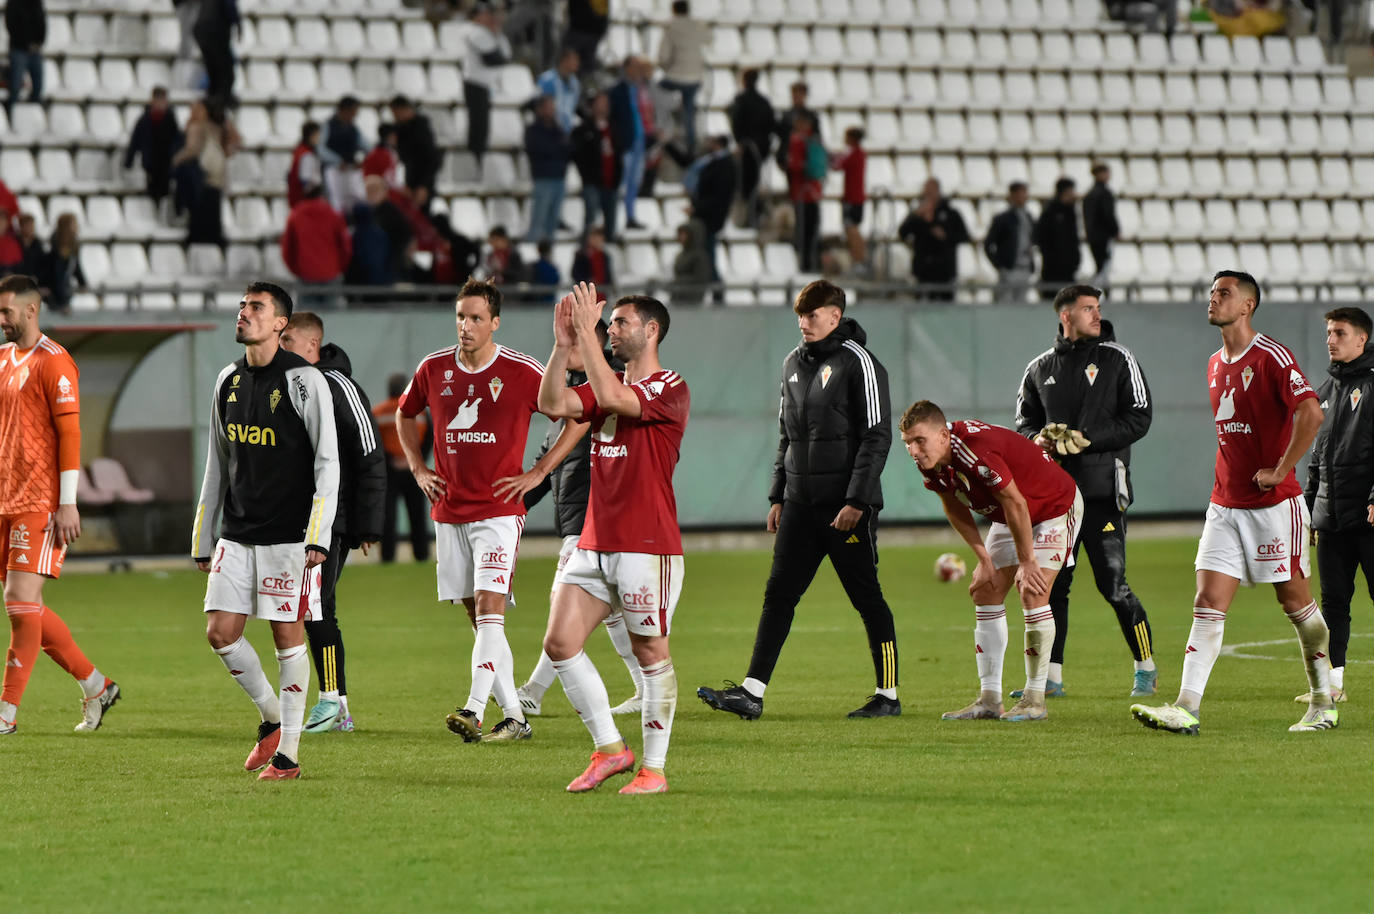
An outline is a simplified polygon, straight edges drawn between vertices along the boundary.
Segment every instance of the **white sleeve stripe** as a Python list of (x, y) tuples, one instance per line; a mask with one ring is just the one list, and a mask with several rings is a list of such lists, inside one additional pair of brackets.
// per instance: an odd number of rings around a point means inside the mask
[(978, 458), (973, 452), (962, 440), (951, 434), (951, 440), (954, 453), (966, 462), (970, 468), (978, 463)]
[(542, 375), (545, 369), (544, 365), (534, 358), (515, 351), (503, 348), (501, 354), (509, 358), (513, 361), (523, 364), (534, 369), (538, 374)]
[(419, 366), (433, 359), (446, 356), (454, 356), (456, 350), (456, 346), (452, 346), (431, 353), (420, 360)]
[(873, 427), (881, 422), (881, 408), (875, 371), (871, 357), (863, 347), (852, 340), (846, 340), (843, 346), (855, 354), (859, 363), (863, 377), (867, 406), (867, 417), (868, 427)]
[(329, 369), (325, 373), (343, 393), (353, 415), (363, 455), (373, 452), (376, 446), (376, 440), (372, 430), (372, 425), (351, 380), (335, 369)]
[(1025, 389), (1027, 377), (1030, 375), (1031, 371), (1040, 361), (1054, 352), (1053, 347), (1039, 354), (1028, 363), (1023, 373), (1021, 385), (1018, 389), (1016, 405), (1015, 420), (1019, 423), (1024, 418), (1023, 413), (1023, 404), (1024, 400), (1021, 392)]
[(1281, 367), (1288, 367), (1295, 364), (1295, 360), (1283, 345), (1269, 339), (1262, 334), (1256, 337), (1255, 342), (1257, 346), (1270, 354)]
[(1125, 347), (1115, 342), (1106, 342), (1101, 345), (1120, 352), (1125, 359), (1130, 375), (1133, 392), (1135, 396), (1134, 407), (1142, 409), (1148, 407), (1148, 397), (1142, 375), (1133, 354)]

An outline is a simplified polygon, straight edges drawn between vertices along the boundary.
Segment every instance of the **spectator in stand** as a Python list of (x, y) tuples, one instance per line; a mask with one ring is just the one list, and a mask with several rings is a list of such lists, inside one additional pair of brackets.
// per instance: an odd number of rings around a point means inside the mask
[(1010, 184), (1008, 190), (1008, 207), (993, 219), (984, 242), (984, 252), (998, 272), (998, 284), (994, 299), (999, 303), (1025, 304), (1034, 273), (1033, 239), (1035, 232), (1035, 223), (1027, 208), (1029, 192), (1026, 182), (1017, 181)]
[(233, 87), (235, 79), (235, 62), (231, 39), (231, 29), (239, 29), (240, 21), (237, 0), (200, 0), (199, 7), (193, 33), (200, 50), (207, 77), (206, 95), (226, 107), (234, 105)]
[(434, 193), (437, 177), (443, 158), (443, 153), (438, 146), (433, 129), (427, 116), (419, 113), (409, 98), (398, 94), (389, 104), (395, 124), (396, 153), (405, 171), (405, 184), (420, 212), (427, 212)]
[(584, 242), (599, 213), (606, 238), (613, 240), (615, 236), (618, 190), (622, 180), (624, 168), (624, 148), (618, 145), (619, 134), (612, 129), (610, 118), (610, 97), (603, 91), (592, 98), (588, 115), (574, 130), (572, 136), (572, 154), (581, 179), (585, 218), (582, 235)]
[(925, 183), (919, 204), (902, 223), (898, 231), (899, 238), (913, 250), (912, 273), (919, 285), (935, 287), (923, 292), (925, 298), (936, 301), (952, 301), (954, 297), (953, 285), (957, 281), (958, 267), (957, 257), (958, 245), (971, 241), (964, 219), (942, 194), (938, 179), (931, 177)]
[(512, 60), (511, 45), (501, 29), (501, 15), (496, 12), (490, 3), (480, 2), (473, 7), (472, 21), (475, 27), (467, 31), (467, 54), (464, 69), (464, 83), (465, 101), (468, 113), (468, 148), (475, 158), (479, 172), (489, 143), (491, 97), (493, 88), (500, 79), (501, 67)]
[(0, 276), (4, 276), (22, 272), (25, 258), (22, 244), (12, 229), (12, 224), (11, 214), (0, 207)]
[(559, 225), (566, 188), (566, 177), (571, 154), (571, 146), (568, 136), (558, 122), (554, 96), (544, 95), (537, 100), (534, 118), (525, 130), (525, 146), (533, 185), (532, 189), (530, 225), (524, 239), (535, 242), (554, 237)]
[(1094, 259), (1096, 272), (1091, 284), (1104, 289), (1108, 287), (1113, 245), (1120, 239), (1120, 227), (1116, 217), (1115, 196), (1108, 184), (1111, 178), (1110, 167), (1100, 161), (1092, 166), (1093, 185), (1083, 198), (1082, 209), (1085, 237)]
[(43, 47), (46, 40), (46, 16), (43, 0), (8, 0), (5, 11), (5, 20), (9, 38), (9, 85), (7, 111), (11, 114), (22, 89), (26, 73), (30, 83), (29, 102), (38, 103), (43, 99), (44, 70)]
[(169, 194), (172, 158), (184, 140), (174, 112), (170, 109), (168, 91), (164, 86), (153, 88), (150, 102), (136, 123), (124, 157), (124, 169), (131, 168), (137, 155), (145, 174), (147, 193), (156, 203)]
[(650, 66), (643, 58), (631, 55), (624, 62), (621, 79), (610, 89), (610, 118), (616, 146), (624, 150), (623, 159), (624, 201), (627, 229), (637, 229), (645, 227), (635, 219), (635, 204), (644, 176), (648, 151), (654, 131), (653, 119), (644, 117)]
[(496, 285), (513, 285), (525, 280), (525, 268), (519, 253), (511, 242), (509, 235), (505, 227), (497, 225), (489, 231), (487, 242), (487, 250), (483, 258), (482, 269), (486, 281)]
[[(387, 491), (381, 541), (381, 561), (388, 564), (395, 561), (397, 544), (396, 502), (399, 498), (405, 506), (414, 561), (425, 562), (429, 556), (429, 535), (428, 531), (429, 503), (409, 469), (408, 463), (399, 441), (396, 425), (396, 416), (400, 398), (410, 380), (410, 375), (397, 373), (388, 377), (388, 399), (374, 405), (373, 414), (377, 421), (383, 448), (387, 456)], [(427, 460), (434, 442), (426, 411), (414, 417), (421, 440), (421, 453)]]
[(557, 297), (557, 290), (561, 282), (561, 273), (552, 261), (553, 244), (549, 239), (543, 239), (537, 243), (538, 258), (531, 267), (530, 281), (534, 286), (549, 289), (548, 293), (534, 296), (534, 302), (552, 305)]
[(23, 254), (23, 260), (19, 272), (31, 276), (38, 276), (42, 269), (43, 262), (46, 257), (46, 251), (41, 240), (37, 235), (35, 218), (31, 214), (21, 213), (18, 221), (19, 227), (18, 238)]
[(706, 24), (690, 16), (689, 0), (674, 0), (671, 7), (672, 17), (663, 30), (658, 53), (658, 63), (663, 75), (659, 86), (681, 95), (681, 109), (688, 155), (694, 155), (696, 150), (696, 98), (705, 77), (706, 66), (704, 52), (710, 40), (710, 30)]
[[(222, 218), (222, 204), (227, 175), (227, 160), (241, 147), (241, 139), (222, 102), (213, 96), (193, 104), (187, 126), (185, 144), (172, 160), (173, 173), (177, 179), (179, 200), (185, 198), (190, 210), (187, 242), (191, 244), (202, 243), (225, 246)], [(190, 187), (183, 189), (182, 182), (188, 183)]]
[[(711, 282), (719, 284), (722, 280), (717, 265), (716, 253), (719, 235), (723, 229), (733, 203), (737, 184), (735, 160), (730, 151), (728, 137), (721, 135), (707, 139), (707, 151), (693, 166), (691, 187), (684, 184), (690, 195), (690, 214), (701, 222), (703, 233), (702, 241), (708, 259)], [(715, 294), (717, 301), (723, 300), (723, 292), (717, 288)]]
[(396, 128), (394, 124), (381, 124), (378, 129), (378, 144), (364, 157), (361, 168), (365, 186), (367, 178), (375, 176), (382, 178), (388, 188), (398, 188), (404, 185), (399, 180), (398, 167), (400, 162), (396, 152)]
[(573, 283), (585, 282), (592, 283), (596, 286), (598, 296), (604, 299), (607, 292), (614, 283), (614, 277), (610, 253), (606, 249), (606, 236), (600, 226), (589, 230), (584, 246), (575, 254), (570, 273)]
[[(791, 119), (792, 131), (788, 139), (786, 166), (788, 177), (790, 198), (794, 206), (795, 226), (795, 238), (800, 270), (807, 273), (818, 270), (819, 203), (822, 198), (827, 155), (815, 131), (815, 123), (811, 114), (798, 113)], [(819, 150), (819, 165), (817, 165), (817, 150)]]
[(867, 271), (867, 251), (861, 228), (866, 197), (866, 152), (861, 146), (866, 133), (861, 127), (853, 126), (845, 131), (846, 150), (833, 158), (833, 165), (844, 174), (844, 187), (842, 201), (842, 217), (851, 270)]
[(732, 134), (741, 152), (740, 196), (746, 201), (748, 225), (758, 225), (759, 207), (756, 195), (760, 180), (762, 165), (771, 153), (776, 126), (775, 113), (770, 101), (757, 90), (759, 71), (756, 67), (742, 71), (742, 89), (732, 102), (728, 111)]
[[(381, 230), (387, 240), (387, 252), (385, 264), (377, 274), (381, 284), (391, 284), (408, 278), (408, 266), (415, 235), (409, 221), (401, 211), (389, 198), (389, 190), (385, 180), (380, 175), (370, 175), (365, 180), (365, 195), (370, 212), (369, 221)], [(358, 246), (358, 239), (355, 233), (355, 251)]]
[(568, 27), (563, 44), (578, 52), (580, 65), (579, 75), (585, 82), (598, 68), (598, 46), (607, 33), (609, 26), (609, 0), (568, 0), (566, 12)]
[(178, 89), (199, 88), (205, 76), (199, 60), (199, 52), (194, 35), (194, 29), (199, 14), (200, 0), (172, 0), (180, 32), (180, 39), (177, 57), (173, 70), (173, 83)]
[(788, 169), (789, 145), (794, 129), (794, 120), (805, 114), (811, 121), (813, 134), (821, 141), (820, 121), (819, 115), (806, 104), (809, 92), (807, 84), (803, 81), (797, 81), (790, 86), (791, 106), (775, 119), (775, 132), (779, 142), (777, 153), (777, 163), (785, 173)]
[(540, 96), (552, 96), (555, 102), (556, 118), (565, 134), (571, 134), (577, 122), (577, 113), (581, 98), (581, 84), (577, 74), (580, 59), (577, 51), (569, 48), (562, 51), (555, 66), (547, 70), (538, 77), (536, 86)]
[(0, 208), (11, 214), (11, 222), (15, 222), (14, 216), (20, 213), (20, 208), (17, 199), (14, 194), (2, 180), (0, 180)]
[(351, 214), (352, 230), (352, 253), (345, 275), (346, 282), (350, 285), (393, 285), (397, 279), (392, 267), (390, 241), (385, 231), (375, 220), (373, 208), (365, 202), (357, 204)]
[(1074, 283), (1081, 257), (1078, 223), (1076, 185), (1072, 178), (1063, 177), (1056, 182), (1055, 197), (1045, 203), (1035, 229), (1035, 245), (1040, 250), (1041, 262), (1040, 297), (1051, 302), (1061, 288)]
[(700, 219), (694, 218), (677, 229), (677, 239), (680, 249), (673, 262), (673, 284), (671, 290), (674, 304), (683, 303), (700, 304), (708, 285), (716, 279), (715, 266), (707, 253), (704, 241), (705, 229)]
[(360, 106), (359, 99), (348, 94), (338, 102), (335, 112), (327, 122), (318, 148), (324, 171), (324, 184), (328, 200), (342, 213), (350, 213), (355, 205), (364, 199), (363, 178), (358, 166), (365, 154), (366, 148), (365, 140), (355, 123)]
[(76, 291), (87, 288), (87, 281), (79, 261), (79, 241), (77, 216), (67, 211), (58, 217), (51, 239), (50, 248), (36, 277), (42, 290), (45, 301), (56, 310), (65, 314), (70, 312), (72, 298)]
[(323, 169), (319, 151), (322, 128), (316, 121), (307, 121), (302, 125), (301, 138), (294, 150), (287, 177), (287, 196), (289, 208), (293, 209), (305, 199), (307, 188), (324, 185)]
[(322, 185), (317, 184), (306, 188), (305, 199), (290, 211), (280, 243), (283, 262), (305, 287), (317, 287), (312, 291), (302, 290), (297, 305), (306, 310), (338, 306), (337, 296), (322, 292), (321, 287), (340, 284), (352, 257), (352, 243), (345, 220), (324, 198)]

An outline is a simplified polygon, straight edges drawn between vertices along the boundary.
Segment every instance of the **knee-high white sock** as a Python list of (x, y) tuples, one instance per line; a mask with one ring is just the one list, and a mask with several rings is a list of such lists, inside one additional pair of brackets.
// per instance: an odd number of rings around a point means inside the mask
[(240, 637), (235, 643), (214, 650), (235, 681), (240, 685), (257, 707), (263, 721), (274, 723), (281, 721), (281, 711), (277, 694), (266, 677), (257, 653), (244, 638)]
[(1005, 652), (1008, 640), (1005, 605), (975, 605), (976, 618), (975, 631), (975, 647), (977, 667), (982, 691), (1000, 693), (1002, 688), (1002, 676)]
[(664, 768), (670, 739), (677, 698), (677, 681), (671, 658), (666, 658), (658, 663), (641, 668), (643, 687), (642, 717), (643, 731), (643, 766), (662, 772)]
[(558, 677), (552, 661), (545, 652), (541, 651), (540, 658), (523, 687), (527, 693), (537, 700), (541, 700), (547, 690)]
[(1329, 630), (1315, 600), (1296, 612), (1286, 613), (1297, 634), (1311, 691), (1314, 699), (1319, 699), (1319, 704), (1329, 698), (1331, 664), (1329, 660)]
[(464, 708), (482, 718), (498, 672), (498, 665), (503, 654), (509, 651), (504, 634), (504, 616), (499, 614), (477, 615), (472, 661), (472, 676), (470, 694)]
[(513, 654), (504, 633), (504, 625), (500, 629), (501, 636), (499, 648), (500, 654), (495, 677), (492, 686), (493, 697), (501, 708), (504, 717), (522, 721), (525, 719), (516, 692), (513, 670), (514, 670)]
[(1055, 626), (1051, 609), (1048, 605), (1023, 610), (1025, 623), (1024, 646), (1026, 677), (1026, 691), (1045, 691), (1049, 668), (1049, 660), (1055, 633)]
[(621, 736), (613, 721), (606, 689), (593, 663), (582, 650), (574, 657), (561, 661), (554, 661), (554, 666), (568, 700), (588, 730), (597, 747), (613, 746), (622, 742)]
[(1209, 608), (1194, 607), (1193, 621), (1186, 648), (1181, 679), (1180, 698), (1183, 692), (1193, 693), (1199, 701), (1204, 693), (1208, 679), (1222, 647), (1225, 621), (1225, 613)]
[(277, 650), (276, 654), (279, 664), (280, 703), (281, 713), (281, 734), (278, 752), (298, 762), (299, 744), (305, 716), (310, 666), (307, 647), (303, 644), (290, 648)]
[(643, 677), (640, 665), (632, 650), (630, 637), (624, 622), (623, 613), (616, 612), (604, 621), (604, 626), (617, 652), (627, 667), (635, 686), (635, 696), (640, 697), (644, 696), (643, 687)]

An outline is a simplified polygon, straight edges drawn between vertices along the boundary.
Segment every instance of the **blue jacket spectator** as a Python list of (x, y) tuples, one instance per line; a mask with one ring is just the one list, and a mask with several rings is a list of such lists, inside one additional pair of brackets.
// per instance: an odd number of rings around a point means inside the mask
[(565, 133), (570, 133), (577, 122), (577, 113), (581, 92), (581, 85), (577, 75), (580, 61), (576, 50), (566, 49), (562, 53), (555, 67), (551, 68), (540, 75), (536, 83), (539, 95), (554, 97), (556, 119)]

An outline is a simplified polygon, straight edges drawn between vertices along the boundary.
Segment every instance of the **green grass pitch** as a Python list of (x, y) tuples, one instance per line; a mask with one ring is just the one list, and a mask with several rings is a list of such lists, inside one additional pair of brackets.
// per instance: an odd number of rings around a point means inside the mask
[[(6, 781), (0, 891), (4, 911), (797, 911), (1291, 911), (1317, 903), (1327, 910), (1361, 909), (1370, 902), (1364, 864), (1374, 847), (1374, 730), (1368, 719), (1369, 600), (1357, 597), (1350, 694), (1337, 732), (1289, 735), (1304, 681), (1291, 630), (1266, 587), (1241, 591), (1227, 627), (1228, 645), (1263, 643), (1217, 663), (1197, 739), (1146, 731), (1129, 717), (1130, 660), (1110, 610), (1080, 575), (1066, 673), (1068, 692), (1043, 724), (941, 723), (940, 712), (964, 705), (977, 690), (971, 647), (972, 611), (962, 584), (938, 585), (931, 577), (936, 548), (885, 548), (880, 573), (898, 623), (904, 716), (875, 722), (843, 719), (871, 692), (871, 668), (860, 624), (827, 566), (804, 600), (758, 723), (710, 711), (695, 698), (696, 686), (744, 676), (769, 556), (755, 552), (690, 555), (673, 637), (680, 692), (666, 797), (618, 797), (622, 777), (592, 795), (568, 796), (563, 787), (585, 765), (589, 739), (555, 684), (528, 744), (466, 745), (444, 728), (443, 715), (466, 695), (471, 638), (461, 609), (436, 604), (430, 566), (354, 566), (343, 577), (341, 612), (356, 733), (303, 736), (303, 781), (263, 784), (241, 769), (257, 718), (204, 641), (199, 573), (70, 575), (46, 591), (95, 662), (119, 681), (126, 695), (97, 734), (75, 734), (77, 687), (41, 657), (13, 737), (0, 738)], [(1153, 619), (1163, 699), (1175, 694), (1192, 599), (1192, 541), (1132, 542), (1130, 578)], [(537, 658), (552, 560), (522, 561), (509, 633), (520, 681)], [(627, 696), (629, 677), (599, 633), (590, 648), (615, 702)], [(1012, 611), (1007, 688), (1021, 684), (1020, 621)], [(253, 622), (249, 634), (276, 680), (266, 625)], [(637, 719), (623, 728), (638, 748)]]

